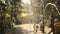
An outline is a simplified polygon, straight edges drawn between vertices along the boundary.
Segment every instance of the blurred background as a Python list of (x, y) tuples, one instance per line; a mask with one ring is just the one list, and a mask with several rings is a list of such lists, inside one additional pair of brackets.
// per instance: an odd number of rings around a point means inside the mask
[[(0, 32), (1, 34), (43, 34), (42, 31), (39, 31), (43, 29), (45, 31), (46, 34), (48, 34), (51, 29), (51, 28), (49, 27), (51, 23), (50, 16), (51, 13), (53, 13), (54, 16), (54, 20), (55, 20), (54, 24), (60, 21), (59, 20), (60, 18), (58, 18), (60, 16), (60, 13), (59, 13), (60, 9), (59, 8), (60, 8), (60, 0), (0, 0)], [(41, 29), (41, 23), (43, 28)], [(60, 25), (60, 23), (58, 23)], [(53, 34), (53, 32), (51, 34)], [(52, 8), (52, 7), (54, 7)], [(57, 20), (57, 22), (56, 21)], [(60, 26), (59, 27), (60, 28)], [(46, 29), (46, 28), (48, 28)], [(54, 11), (54, 12), (53, 12)], [(57, 18), (58, 18), (58, 19)], [(54, 26), (55, 27), (55, 26)]]

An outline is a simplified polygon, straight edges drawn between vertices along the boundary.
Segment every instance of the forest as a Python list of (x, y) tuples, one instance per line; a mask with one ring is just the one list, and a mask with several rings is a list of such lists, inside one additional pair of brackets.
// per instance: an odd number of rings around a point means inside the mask
[[(45, 20), (44, 21), (46, 20), (47, 21), (46, 19), (49, 19), (50, 14), (53, 13), (54, 15), (55, 18), (60, 15), (59, 11), (60, 13), (60, 0), (0, 0), (0, 33), (2, 34), (9, 33), (7, 32), (11, 33), (12, 31), (13, 26), (23, 24), (32, 24), (30, 23), (34, 24), (35, 23), (36, 24), (40, 19), (41, 15), (43, 15)], [(53, 11), (54, 11), (55, 12), (53, 12)]]

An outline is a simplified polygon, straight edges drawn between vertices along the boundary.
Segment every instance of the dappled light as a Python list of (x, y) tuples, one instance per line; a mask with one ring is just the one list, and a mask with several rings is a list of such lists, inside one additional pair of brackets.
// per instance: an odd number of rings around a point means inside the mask
[(58, 34), (56, 33), (60, 34), (60, 0), (0, 0), (0, 34)]

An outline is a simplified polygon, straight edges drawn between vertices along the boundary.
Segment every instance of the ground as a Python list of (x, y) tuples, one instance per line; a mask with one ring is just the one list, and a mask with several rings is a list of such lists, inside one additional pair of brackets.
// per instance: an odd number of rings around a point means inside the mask
[[(35, 32), (33, 25), (34, 27), (34, 24), (21, 24), (23, 25), (18, 25), (14, 26), (13, 30), (13, 34), (44, 34), (44, 33), (43, 33), (38, 29), (40, 28), (36, 29), (39, 31)], [(45, 29), (45, 34), (46, 34), (52, 29), (50, 27), (49, 29), (46, 25)], [(52, 32), (51, 34), (53, 34)]]

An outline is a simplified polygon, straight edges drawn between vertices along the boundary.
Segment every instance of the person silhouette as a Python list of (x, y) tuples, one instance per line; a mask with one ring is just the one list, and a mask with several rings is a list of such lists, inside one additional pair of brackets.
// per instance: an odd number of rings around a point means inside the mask
[(51, 22), (51, 25), (50, 23), (51, 31), (47, 34), (51, 34), (49, 33), (53, 32), (53, 34), (55, 33), (54, 30), (54, 18), (53, 11), (50, 16), (51, 16), (51, 20), (50, 18)]

